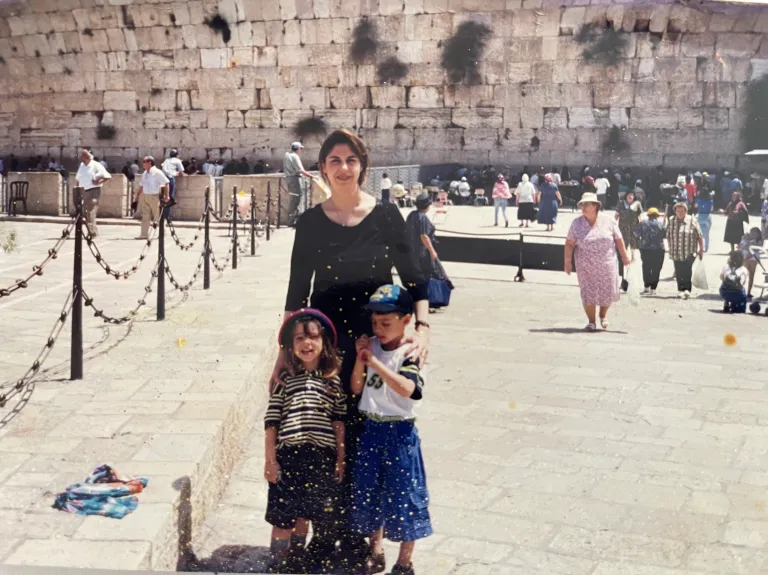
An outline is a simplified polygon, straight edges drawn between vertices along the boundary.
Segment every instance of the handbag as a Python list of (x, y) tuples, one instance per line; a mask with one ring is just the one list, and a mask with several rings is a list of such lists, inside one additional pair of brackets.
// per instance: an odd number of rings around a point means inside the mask
[(428, 280), (428, 297), (430, 308), (438, 308), (448, 306), (450, 302), (451, 288), (446, 280), (440, 279), (432, 278)]

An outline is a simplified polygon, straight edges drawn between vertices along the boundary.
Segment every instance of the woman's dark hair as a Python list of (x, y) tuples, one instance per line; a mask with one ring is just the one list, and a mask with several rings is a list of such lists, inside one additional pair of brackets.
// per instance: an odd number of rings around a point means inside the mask
[(735, 250), (730, 253), (729, 258), (729, 263), (732, 268), (736, 269), (742, 266), (744, 262), (744, 258), (743, 253), (739, 250)]
[(303, 369), (303, 365), (293, 352), (293, 335), (297, 325), (302, 325), (305, 336), (308, 332), (309, 325), (315, 325), (321, 334), (323, 346), (318, 364), (318, 368), (323, 378), (331, 378), (338, 375), (341, 369), (341, 360), (337, 351), (334, 347), (331, 339), (331, 335), (326, 331), (318, 320), (308, 316), (300, 316), (292, 322), (290, 326), (286, 326), (286, 329), (290, 329), (290, 343), (283, 346), (283, 351), (286, 362), (289, 365), (296, 371)]
[(385, 172), (382, 174), (382, 178), (388, 178), (389, 176), (387, 172)]
[(337, 145), (348, 145), (352, 151), (358, 158), (361, 164), (361, 170), (358, 183), (361, 187), (364, 183), (366, 178), (369, 165), (369, 153), (365, 142), (351, 131), (344, 129), (333, 131), (326, 139), (321, 146), (318, 159), (318, 163), (321, 167), (321, 172), (325, 180), (326, 176), (322, 171), (322, 167), (331, 151)]

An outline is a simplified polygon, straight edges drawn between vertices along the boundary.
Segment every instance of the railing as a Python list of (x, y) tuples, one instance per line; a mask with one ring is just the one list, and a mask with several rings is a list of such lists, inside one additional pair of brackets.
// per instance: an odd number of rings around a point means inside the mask
[[(31, 391), (29, 384), (40, 374), (46, 360), (56, 343), (67, 321), (71, 319), (70, 379), (77, 380), (84, 377), (83, 328), (83, 308), (91, 308), (95, 317), (107, 324), (121, 325), (133, 321), (144, 306), (148, 305), (151, 292), (156, 294), (156, 321), (165, 320), (166, 278), (172, 287), (181, 292), (188, 292), (202, 275), (204, 291), (211, 288), (211, 266), (221, 274), (229, 268), (236, 270), (238, 266), (238, 255), (255, 255), (258, 239), (265, 235), (269, 241), (276, 226), (256, 220), (256, 192), (251, 188), (249, 211), (250, 219), (239, 218), (237, 187), (233, 189), (231, 202), (232, 228), (227, 253), (223, 261), (218, 260), (211, 241), (210, 233), (213, 211), (211, 189), (207, 187), (201, 216), (193, 240), (186, 242), (182, 241), (173, 223), (166, 220), (165, 210), (161, 208), (159, 218), (153, 223), (151, 232), (132, 266), (120, 270), (108, 263), (97, 244), (97, 238), (90, 234), (85, 223), (82, 187), (75, 187), (74, 192), (76, 212), (48, 252), (47, 257), (32, 267), (31, 273), (7, 286), (0, 289), (0, 298), (9, 297), (18, 291), (28, 288), (35, 277), (43, 275), (43, 270), (55, 260), (66, 241), (74, 235), (73, 284), (45, 342), (32, 364), (19, 379), (0, 383), (0, 408), (5, 407), (11, 398), (20, 395), (23, 402)], [(117, 280), (126, 280), (140, 272), (145, 261), (152, 259), (148, 252), (157, 239), (157, 256), (135, 306), (123, 316), (113, 316), (98, 305), (96, 294), (88, 292), (83, 281), (83, 244), (105, 273)], [(197, 264), (189, 280), (181, 283), (173, 273), (166, 249), (166, 226), (175, 245), (182, 251), (193, 250), (202, 234), (203, 240)], [(266, 205), (266, 222), (270, 222), (273, 211), (271, 186), (268, 190)], [(242, 221), (245, 235), (250, 233), (250, 251), (248, 244), (242, 245), (237, 223)]]

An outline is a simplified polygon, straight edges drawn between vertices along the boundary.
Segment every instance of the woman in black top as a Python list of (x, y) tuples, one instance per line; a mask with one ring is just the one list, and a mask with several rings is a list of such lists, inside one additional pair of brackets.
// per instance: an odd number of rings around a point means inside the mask
[[(350, 379), (355, 360), (355, 340), (363, 335), (372, 335), (370, 320), (363, 307), (377, 288), (393, 282), (392, 267), (396, 268), (403, 284), (415, 300), (415, 332), (409, 339), (412, 357), (423, 363), (427, 358), (429, 339), (427, 284), (408, 241), (404, 220), (396, 205), (387, 203), (377, 205), (376, 199), (362, 190), (369, 164), (368, 152), (364, 142), (351, 132), (341, 129), (328, 136), (319, 152), (319, 166), (322, 177), (332, 190), (329, 199), (302, 214), (297, 223), (292, 256), (290, 277), (285, 309), (287, 314), (308, 305), (320, 310), (332, 320), (337, 329), (343, 362), (340, 378), (348, 399), (348, 416), (346, 424), (347, 461), (342, 504), (351, 500), (351, 459), (355, 453), (355, 442), (359, 432), (358, 398), (351, 395)], [(343, 551), (347, 553), (366, 549), (363, 539), (348, 532), (342, 525), (315, 525), (315, 535), (309, 549), (313, 558), (326, 559), (333, 551), (334, 541), (341, 539)]]

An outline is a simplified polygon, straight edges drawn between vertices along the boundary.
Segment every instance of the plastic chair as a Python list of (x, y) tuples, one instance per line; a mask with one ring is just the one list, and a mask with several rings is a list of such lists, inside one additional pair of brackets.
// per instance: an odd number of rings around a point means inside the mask
[(486, 198), (485, 190), (481, 188), (475, 189), (475, 206), (479, 206), (482, 201), (487, 207), (489, 204), (487, 196)]
[(8, 211), (9, 215), (17, 215), (16, 208), (16, 203), (21, 201), (24, 211), (24, 215), (28, 215), (27, 205), (29, 182), (17, 181), (10, 183), (9, 188)]

